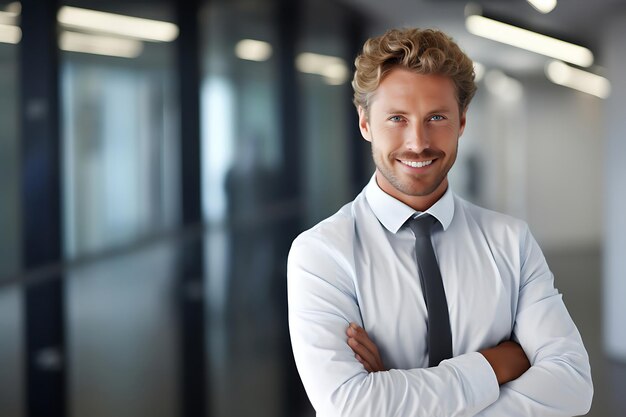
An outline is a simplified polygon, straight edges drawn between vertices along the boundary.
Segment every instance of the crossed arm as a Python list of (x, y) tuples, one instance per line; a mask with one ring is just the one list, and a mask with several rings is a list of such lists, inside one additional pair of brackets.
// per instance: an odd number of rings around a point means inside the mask
[[(511, 341), (505, 341), (494, 347), (479, 351), (489, 363), (493, 370), (499, 385), (504, 384), (516, 379), (530, 368), (530, 363), (523, 350), (518, 343)], [(347, 342), (350, 347), (355, 353), (355, 357), (364, 367), (370, 373), (375, 372), (388, 371), (384, 365), (378, 349), (365, 330), (353, 322), (349, 326), (346, 331), (348, 338)]]
[(588, 358), (577, 330), (553, 284), (553, 278), (535, 241), (530, 236), (523, 263), (512, 341), (478, 352), (468, 352), (442, 362), (438, 367), (386, 370), (374, 345), (367, 347), (367, 337), (349, 334), (353, 341), (346, 343), (346, 329), (351, 322), (363, 325), (349, 266), (329, 247), (309, 241), (294, 241), (288, 264), (289, 320), (293, 351), (304, 386), (319, 416), (355, 416), (364, 417), (401, 415), (436, 415), (450, 417), (479, 417), (571, 416), (585, 414), (589, 409), (593, 391)]

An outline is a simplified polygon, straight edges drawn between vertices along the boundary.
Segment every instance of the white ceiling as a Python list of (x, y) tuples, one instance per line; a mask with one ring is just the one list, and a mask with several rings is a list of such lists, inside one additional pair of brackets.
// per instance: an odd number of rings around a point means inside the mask
[[(342, 0), (360, 10), (372, 19), (371, 34), (377, 34), (391, 27), (415, 26), (420, 27), (436, 27), (450, 34), (473, 59), (483, 63), (489, 67), (498, 67), (508, 72), (522, 75), (542, 72), (548, 58), (469, 34), (465, 28), (465, 7), (469, 1), (453, 0)], [(541, 14), (529, 5), (526, 0), (486, 0), (473, 2), (483, 8), (483, 14), (588, 47), (594, 52), (597, 64), (602, 65), (602, 44), (603, 30), (613, 13), (626, 13), (626, 0), (559, 0), (557, 7), (549, 14)]]

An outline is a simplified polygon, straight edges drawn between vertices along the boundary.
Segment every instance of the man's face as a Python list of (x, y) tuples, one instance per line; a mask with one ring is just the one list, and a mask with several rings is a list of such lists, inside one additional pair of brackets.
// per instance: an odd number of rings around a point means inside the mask
[(420, 75), (401, 68), (392, 70), (382, 81), (372, 97), (369, 114), (365, 114), (365, 110), (359, 107), (359, 125), (363, 137), (371, 142), (373, 158), (377, 168), (376, 179), (382, 190), (417, 210), (424, 211), (440, 198), (448, 187), (447, 174), (456, 159), (458, 140), (465, 128), (465, 113), (460, 114), (453, 82), (450, 78), (438, 75)]

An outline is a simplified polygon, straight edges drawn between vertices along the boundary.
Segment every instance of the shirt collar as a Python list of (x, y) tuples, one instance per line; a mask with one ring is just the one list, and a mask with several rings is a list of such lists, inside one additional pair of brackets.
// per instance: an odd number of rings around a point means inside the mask
[[(365, 192), (366, 198), (375, 215), (385, 228), (395, 234), (411, 216), (418, 217), (424, 213), (417, 211), (391, 196), (382, 190), (377, 183), (375, 173), (366, 187)], [(453, 193), (449, 186), (443, 196), (425, 212), (436, 218), (443, 225), (443, 230), (447, 230), (452, 220), (454, 213), (454, 202)]]

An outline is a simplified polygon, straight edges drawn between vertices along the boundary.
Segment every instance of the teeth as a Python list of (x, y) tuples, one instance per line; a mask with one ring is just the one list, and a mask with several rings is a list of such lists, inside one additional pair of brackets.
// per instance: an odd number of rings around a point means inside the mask
[(420, 162), (414, 161), (400, 161), (405, 165), (417, 168), (419, 168), (430, 165), (433, 161), (431, 160), (427, 161)]

